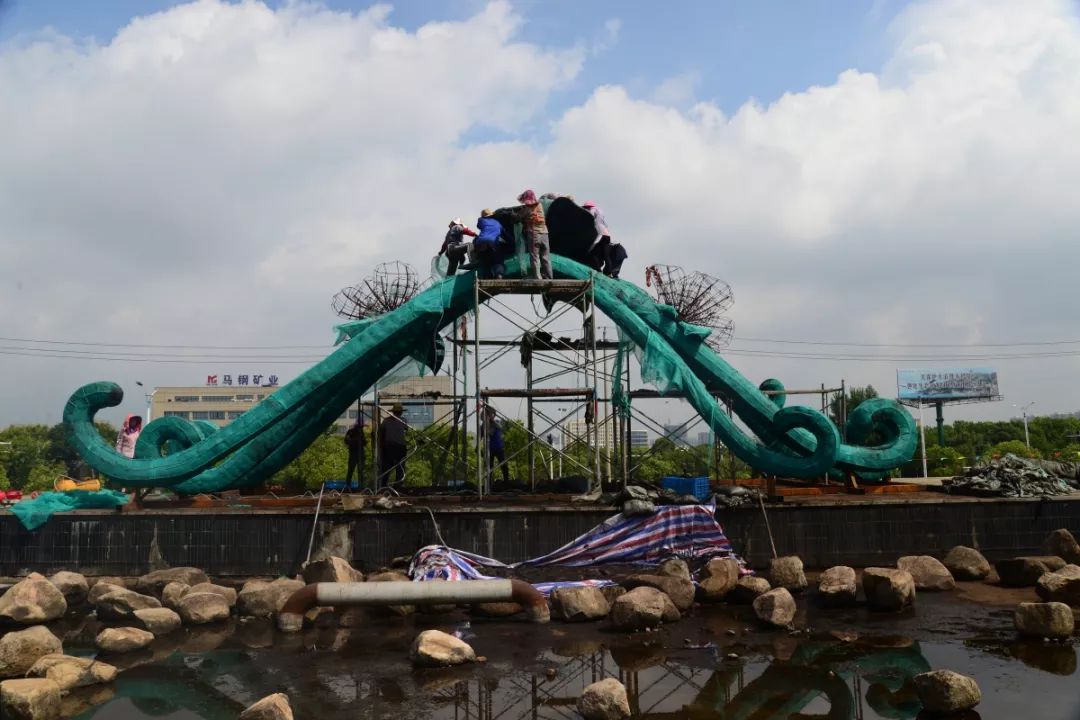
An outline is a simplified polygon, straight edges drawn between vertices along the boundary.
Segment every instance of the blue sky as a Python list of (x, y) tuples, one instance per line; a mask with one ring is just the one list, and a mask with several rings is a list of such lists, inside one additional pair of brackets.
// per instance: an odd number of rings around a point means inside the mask
[[(658, 12), (656, 3), (609, 0), (517, 0), (512, 4), (526, 18), (518, 39), (543, 45), (607, 45), (606, 49), (591, 54), (583, 70), (571, 86), (552, 99), (548, 109), (553, 113), (584, 101), (598, 85), (621, 84), (635, 95), (648, 96), (668, 78), (690, 77), (691, 99), (712, 101), (729, 114), (752, 97), (766, 105), (786, 92), (834, 82), (840, 72), (850, 68), (873, 71), (879, 68), (890, 46), (884, 40), (889, 23), (906, 3), (895, 0), (789, 0), (781, 3), (738, 0), (676, 3), (670, 12)], [(163, 0), (0, 0), (0, 40), (37, 32), (47, 27), (76, 38), (92, 37), (102, 44), (135, 16), (148, 14), (180, 3)], [(431, 21), (464, 19), (478, 11), (484, 3), (480, 0), (447, 0), (443, 2), (400, 0), (392, 3), (391, 23), (412, 30)], [(353, 0), (327, 0), (321, 4), (336, 10), (361, 10), (375, 3)], [(614, 43), (607, 43), (607, 22), (618, 20), (618, 33)], [(285, 4), (271, 0), (271, 8)]]

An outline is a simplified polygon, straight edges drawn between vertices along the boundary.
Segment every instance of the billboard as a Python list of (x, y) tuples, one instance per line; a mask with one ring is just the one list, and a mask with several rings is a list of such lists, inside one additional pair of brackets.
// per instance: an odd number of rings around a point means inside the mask
[(998, 379), (996, 371), (990, 368), (938, 368), (934, 369), (897, 369), (898, 399), (902, 401), (919, 401), (926, 402), (975, 399), (995, 399), (999, 397)]

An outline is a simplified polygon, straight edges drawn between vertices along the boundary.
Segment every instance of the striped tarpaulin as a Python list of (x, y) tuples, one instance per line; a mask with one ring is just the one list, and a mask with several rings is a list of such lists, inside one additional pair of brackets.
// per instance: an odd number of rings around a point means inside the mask
[[(653, 514), (629, 516), (618, 514), (562, 547), (544, 556), (512, 565), (494, 559), (438, 545), (423, 547), (411, 558), (409, 576), (415, 581), (487, 579), (480, 568), (505, 568), (550, 566), (577, 567), (617, 563), (626, 564), (654, 565), (674, 556), (689, 561), (698, 561), (713, 557), (735, 557), (742, 564), (714, 516), (714, 507), (705, 505), (685, 505), (681, 506), (661, 506)], [(576, 582), (552, 582), (535, 585), (546, 594), (557, 587), (590, 585), (600, 587), (614, 583), (606, 580), (588, 580)]]

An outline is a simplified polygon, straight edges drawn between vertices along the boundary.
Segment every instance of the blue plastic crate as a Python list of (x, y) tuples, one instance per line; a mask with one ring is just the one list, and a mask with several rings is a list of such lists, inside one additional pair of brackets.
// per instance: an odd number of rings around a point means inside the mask
[(708, 477), (676, 477), (670, 476), (662, 478), (661, 483), (661, 487), (668, 489), (680, 495), (692, 495), (703, 501), (707, 501), (713, 496)]

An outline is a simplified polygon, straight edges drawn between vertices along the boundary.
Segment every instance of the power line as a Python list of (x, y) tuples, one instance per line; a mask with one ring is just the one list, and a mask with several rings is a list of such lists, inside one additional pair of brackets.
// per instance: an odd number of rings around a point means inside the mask
[(9, 342), (23, 342), (37, 344), (100, 347), (133, 348), (145, 349), (149, 348), (166, 349), (196, 349), (219, 350), (263, 350), (306, 349), (326, 349), (329, 345), (290, 345), (268, 346), (231, 346), (209, 345), (182, 345), (160, 344), (135, 344), (67, 341), (44, 339), (16, 338), (0, 337), (0, 341)]
[(894, 348), (970, 348), (993, 347), (1015, 347), (1073, 345), (1080, 344), (1080, 340), (1045, 341), (1000, 343), (939, 344), (925, 344), (913, 343), (899, 344), (877, 343), (840, 342), (772, 339), (737, 336), (733, 339), (737, 341), (765, 343), (845, 347)]

